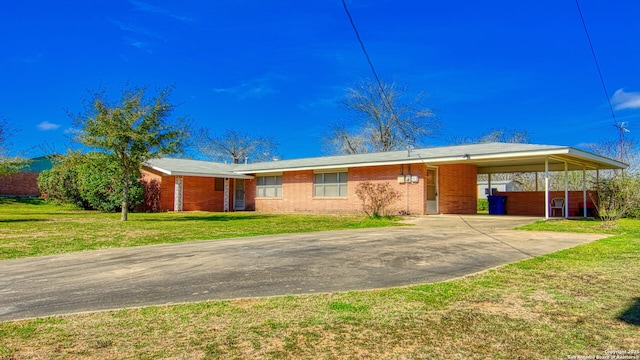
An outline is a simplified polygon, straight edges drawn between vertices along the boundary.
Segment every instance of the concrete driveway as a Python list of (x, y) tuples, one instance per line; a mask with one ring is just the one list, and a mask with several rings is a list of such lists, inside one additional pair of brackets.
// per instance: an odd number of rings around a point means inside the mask
[(406, 219), (415, 226), (278, 235), (103, 250), (15, 260), (0, 261), (0, 321), (46, 316), (58, 314), (172, 303), (291, 294), (304, 294), (378, 288), (442, 281), (599, 239), (605, 235), (514, 231), (509, 229), (538, 220), (530, 217), (437, 215)]

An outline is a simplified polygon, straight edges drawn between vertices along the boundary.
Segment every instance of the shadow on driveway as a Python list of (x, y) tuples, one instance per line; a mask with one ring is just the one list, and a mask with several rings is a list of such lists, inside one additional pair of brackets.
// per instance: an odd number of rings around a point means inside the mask
[(570, 247), (598, 239), (605, 235), (515, 231), (510, 229), (539, 219), (530, 217), (437, 215), (407, 218), (414, 226), (288, 234), (91, 251), (42, 257), (0, 261), (0, 321), (79, 312), (184, 302), (293, 294), (304, 294), (382, 288), (444, 281), (520, 260)]

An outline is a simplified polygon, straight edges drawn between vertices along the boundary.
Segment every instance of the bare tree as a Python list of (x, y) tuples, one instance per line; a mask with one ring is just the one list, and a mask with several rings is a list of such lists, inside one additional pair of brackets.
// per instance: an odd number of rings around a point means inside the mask
[[(529, 142), (529, 136), (526, 130), (497, 128), (495, 129), (491, 129), (475, 137), (471, 136), (462, 137), (458, 136), (452, 138), (450, 142), (457, 145), (466, 144), (472, 144), (498, 142), (509, 143), (525, 143)], [(520, 189), (533, 189), (535, 186), (535, 175), (530, 173), (508, 173), (504, 174), (492, 174), (492, 180), (507, 180), (516, 183)], [(487, 181), (489, 175), (480, 174), (478, 176), (478, 180), (483, 181)]]
[(407, 89), (394, 82), (382, 84), (382, 91), (377, 82), (366, 80), (358, 83), (347, 89), (345, 98), (339, 102), (343, 108), (353, 116), (351, 124), (343, 121), (333, 124), (324, 141), (330, 148), (331, 152), (348, 154), (370, 152), (380, 152), (398, 150), (410, 145), (423, 145), (428, 137), (434, 135), (439, 126), (432, 111), (424, 105), (424, 94), (421, 93), (414, 97), (410, 97)]
[(348, 130), (348, 126), (343, 123), (345, 122), (338, 122), (340, 123), (333, 124), (328, 135), (324, 140), (329, 152), (332, 153), (351, 154), (364, 153), (368, 152), (367, 141), (367, 137), (365, 133)]
[(0, 117), (0, 176), (10, 175), (19, 171), (28, 164), (28, 160), (24, 159), (19, 156), (11, 156), (9, 153), (9, 148), (11, 145), (10, 138), (16, 130), (11, 128), (5, 118)]
[(618, 140), (605, 140), (589, 146), (589, 150), (600, 155), (621, 161), (629, 165), (628, 171), (634, 173), (640, 171), (640, 155), (638, 152), (638, 145), (634, 139), (627, 137), (622, 137)]
[(529, 135), (526, 130), (512, 129), (498, 128), (489, 130), (476, 137), (461, 137), (457, 136), (452, 139), (450, 143), (457, 144), (465, 144), (488, 143), (492, 142), (515, 143), (529, 143)]
[(221, 135), (212, 134), (208, 128), (202, 128), (197, 140), (197, 146), (201, 154), (215, 161), (225, 162), (230, 161), (236, 164), (241, 162), (248, 158), (254, 162), (269, 161), (276, 157), (277, 144), (272, 138), (268, 137), (253, 136), (243, 131), (228, 129)]

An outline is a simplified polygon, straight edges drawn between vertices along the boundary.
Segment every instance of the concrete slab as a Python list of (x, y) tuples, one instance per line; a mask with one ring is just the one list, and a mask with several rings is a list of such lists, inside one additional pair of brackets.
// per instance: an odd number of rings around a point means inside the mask
[(436, 215), (409, 218), (405, 221), (415, 226), (265, 236), (104, 250), (4, 261), (0, 261), (0, 321), (4, 321), (60, 314), (172, 303), (292, 294), (305, 294), (379, 288), (437, 282), (475, 273), (493, 267), (574, 246), (601, 238), (606, 235), (513, 231), (513, 227), (530, 223), (538, 219), (529, 217)]

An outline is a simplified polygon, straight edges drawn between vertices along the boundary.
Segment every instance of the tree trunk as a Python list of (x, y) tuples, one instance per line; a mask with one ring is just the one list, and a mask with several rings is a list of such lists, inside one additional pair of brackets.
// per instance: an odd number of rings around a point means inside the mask
[(129, 181), (129, 177), (128, 172), (125, 172), (126, 179), (123, 182), (123, 186), (121, 215), (121, 221), (127, 221), (128, 219), (129, 196), (129, 190), (130, 186)]

